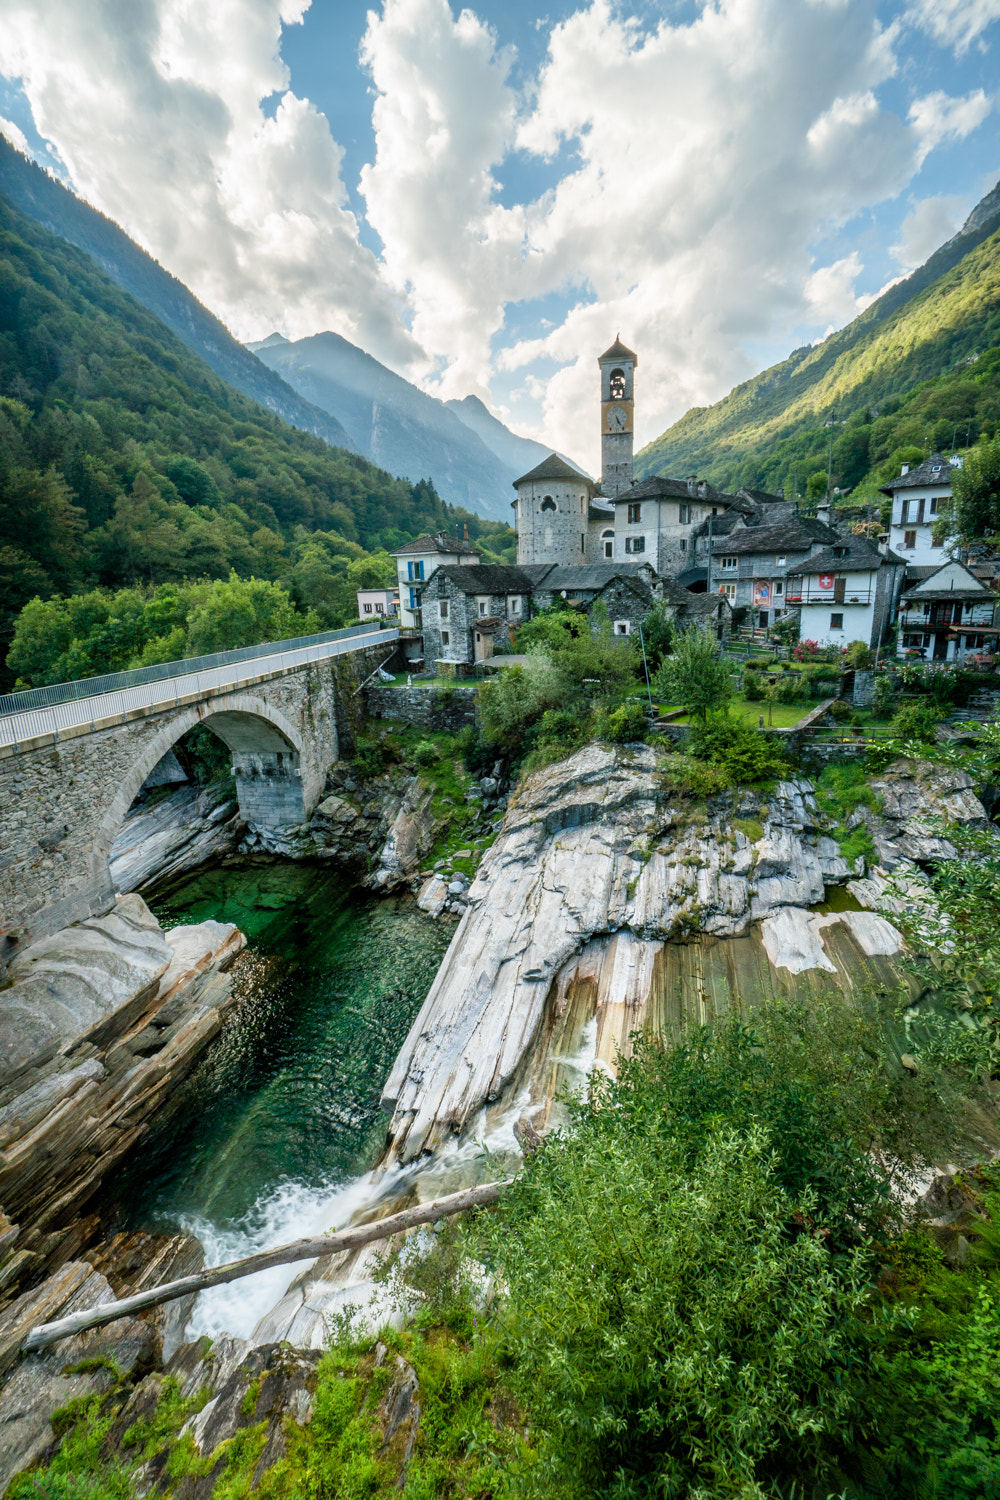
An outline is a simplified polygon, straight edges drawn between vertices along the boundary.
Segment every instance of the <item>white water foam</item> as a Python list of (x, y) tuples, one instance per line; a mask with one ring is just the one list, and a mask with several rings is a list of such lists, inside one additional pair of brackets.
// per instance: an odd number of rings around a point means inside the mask
[[(520, 1152), (513, 1130), (518, 1118), (535, 1115), (544, 1105), (532, 1102), (528, 1084), (491, 1125), (485, 1107), (469, 1129), (432, 1156), (377, 1174), (365, 1174), (338, 1185), (311, 1186), (287, 1181), (262, 1197), (238, 1224), (223, 1229), (200, 1217), (188, 1217), (182, 1226), (203, 1243), (207, 1266), (218, 1265), (299, 1239), (346, 1227), (354, 1218), (389, 1198), (401, 1197), (418, 1184), (420, 1199), (429, 1200), (491, 1176), (489, 1157), (497, 1158), (494, 1167), (507, 1166)], [(187, 1337), (229, 1335), (249, 1339), (259, 1321), (273, 1309), (307, 1262), (273, 1268), (200, 1294), (187, 1324)], [(596, 1062), (597, 1016), (585, 1025), (577, 1053), (558, 1060), (572, 1091), (581, 1093)], [(367, 1279), (341, 1289), (329, 1299), (331, 1312), (347, 1304), (367, 1306), (375, 1290)]]
[[(183, 1222), (184, 1229), (202, 1241), (208, 1266), (219, 1265), (290, 1242), (345, 1227), (358, 1214), (372, 1208), (384, 1198), (402, 1191), (401, 1172), (391, 1171), (374, 1181), (369, 1173), (338, 1185), (311, 1186), (286, 1181), (261, 1199), (239, 1223), (222, 1229), (202, 1217), (190, 1217)], [(289, 1284), (307, 1263), (279, 1266), (199, 1294), (186, 1328), (189, 1339), (205, 1334), (214, 1337), (224, 1333), (248, 1339), (260, 1318), (278, 1302)]]

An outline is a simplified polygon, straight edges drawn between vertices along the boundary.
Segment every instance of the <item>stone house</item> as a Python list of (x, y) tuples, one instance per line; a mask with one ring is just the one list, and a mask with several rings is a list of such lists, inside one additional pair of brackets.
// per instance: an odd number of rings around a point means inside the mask
[(845, 647), (858, 640), (873, 648), (878, 647), (891, 621), (904, 576), (905, 562), (888, 548), (881, 548), (861, 535), (836, 536), (833, 545), (815, 552), (807, 561), (787, 569), (786, 607), (800, 608), (800, 639), (815, 640), (819, 645)]
[[(497, 649), (508, 653), (512, 648), (512, 632), (529, 614), (534, 578), (521, 567), (504, 565), (460, 565), (448, 564), (437, 568), (420, 590), (420, 605), (426, 662), (471, 664), (491, 657)], [(532, 572), (549, 572), (544, 568)]]
[(658, 581), (652, 569), (644, 565), (626, 565), (614, 563), (598, 563), (582, 567), (558, 567), (547, 571), (533, 588), (532, 603), (535, 609), (548, 608), (559, 599), (591, 616), (594, 605), (599, 601), (603, 604), (615, 634), (627, 635), (633, 633), (653, 605)]
[(997, 595), (965, 565), (950, 559), (928, 577), (907, 588), (900, 599), (897, 655), (926, 660), (949, 661), (962, 660), (969, 653), (995, 649), (997, 636), (994, 624)]
[(691, 592), (672, 580), (666, 580), (655, 591), (665, 604), (668, 617), (678, 631), (682, 631), (695, 626), (711, 630), (718, 640), (724, 642), (731, 639), (733, 628), (733, 608), (724, 594), (703, 592), (697, 593)]
[(889, 531), (889, 545), (909, 566), (938, 568), (945, 560), (943, 545), (934, 542), (932, 531), (943, 501), (951, 497), (953, 475), (960, 462), (947, 459), (939, 453), (934, 453), (915, 469), (904, 465), (899, 476), (880, 488), (891, 500), (891, 515)]
[(737, 501), (735, 496), (721, 494), (706, 482), (695, 479), (678, 480), (657, 474), (635, 484), (615, 496), (614, 558), (616, 562), (646, 562), (660, 576), (686, 576), (690, 570), (705, 566), (707, 557), (707, 522), (724, 516)]
[(419, 586), (428, 581), (438, 567), (445, 565), (473, 565), (479, 562), (481, 554), (468, 540), (449, 537), (442, 531), (433, 536), (422, 536), (396, 549), (390, 554), (397, 559), (400, 622), (402, 626), (417, 629), (421, 628), (419, 597)]
[(594, 563), (604, 559), (609, 542), (613, 545), (614, 507), (596, 497), (597, 488), (589, 478), (557, 455), (551, 453), (545, 460), (513, 483), (518, 496), (512, 503), (515, 514), (518, 565), (564, 565)]
[(838, 541), (838, 534), (823, 521), (794, 517), (789, 520), (769, 525), (743, 525), (733, 529), (721, 539), (712, 541), (708, 593), (722, 593), (733, 609), (745, 609), (749, 619), (756, 628), (766, 629), (788, 610), (786, 581), (790, 573), (813, 556)]

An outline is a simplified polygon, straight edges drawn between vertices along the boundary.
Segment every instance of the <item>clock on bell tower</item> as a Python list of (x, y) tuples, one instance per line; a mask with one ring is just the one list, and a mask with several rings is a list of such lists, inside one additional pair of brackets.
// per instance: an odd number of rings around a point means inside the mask
[(599, 357), (601, 392), (602, 491), (603, 497), (614, 497), (632, 484), (633, 455), (634, 372), (638, 357), (622, 343), (619, 336), (610, 348)]

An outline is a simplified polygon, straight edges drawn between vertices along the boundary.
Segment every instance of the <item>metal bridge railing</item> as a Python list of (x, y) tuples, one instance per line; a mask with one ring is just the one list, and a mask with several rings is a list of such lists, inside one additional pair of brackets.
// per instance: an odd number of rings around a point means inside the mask
[[(95, 725), (117, 717), (124, 720), (134, 711), (164, 709), (185, 699), (223, 690), (232, 690), (255, 678), (364, 648), (368, 645), (398, 640), (399, 629), (382, 630), (364, 626), (340, 631), (174, 663), (0, 697), (0, 747), (14, 747), (31, 739)], [(58, 694), (61, 689), (85, 689), (47, 702), (32, 702), (36, 695)], [(114, 684), (109, 690), (101, 685)]]

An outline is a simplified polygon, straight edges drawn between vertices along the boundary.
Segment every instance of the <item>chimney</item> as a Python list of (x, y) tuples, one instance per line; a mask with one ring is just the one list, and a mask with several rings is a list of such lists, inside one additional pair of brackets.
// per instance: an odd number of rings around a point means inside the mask
[(465, 522), (464, 529), (464, 536), (463, 538), (465, 542), (469, 542), (468, 526)]
[(910, 463), (903, 463), (901, 467), (901, 472), (900, 477), (906, 476), (909, 472), (910, 468)]
[(830, 505), (829, 501), (824, 500), (819, 502), (817, 506), (816, 517), (819, 521), (827, 525), (831, 525), (830, 516)]
[(688, 475), (686, 481), (687, 488), (690, 495), (695, 495), (697, 487), (697, 475)]

